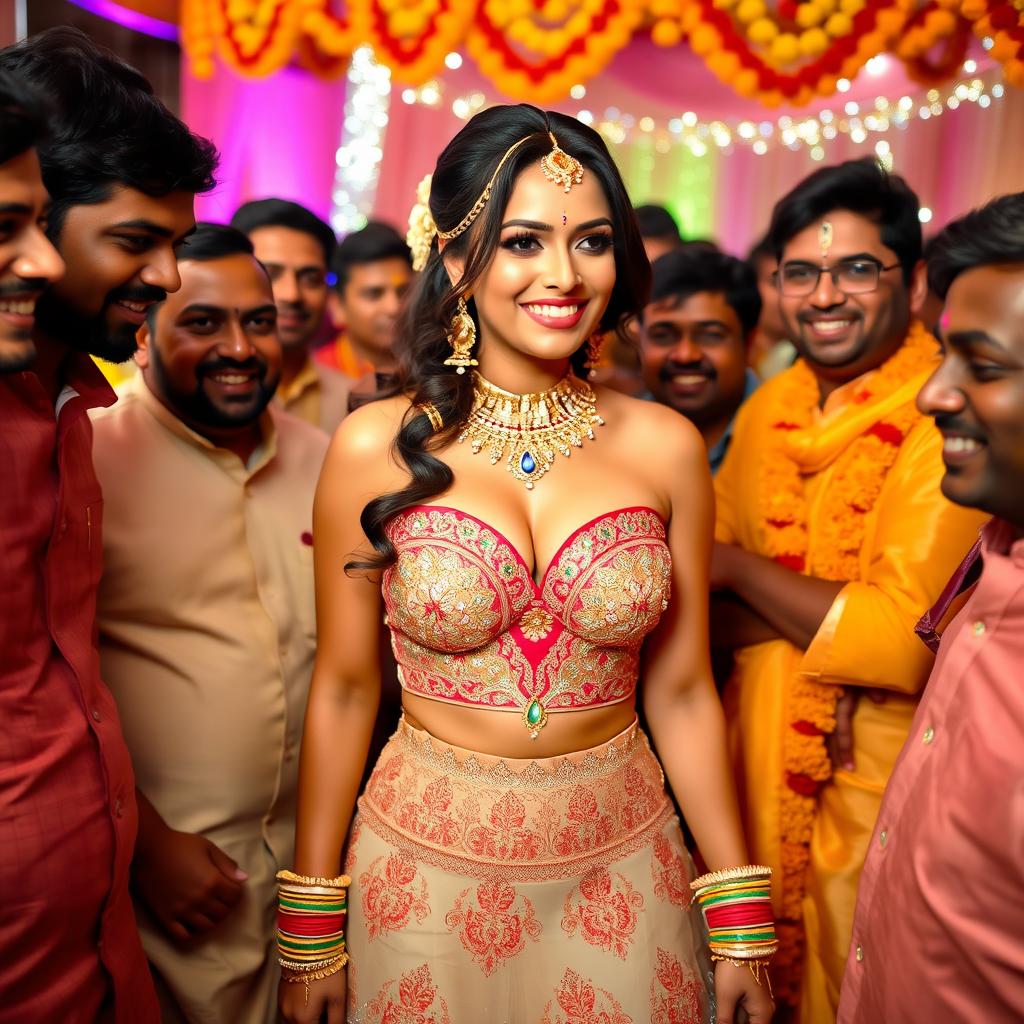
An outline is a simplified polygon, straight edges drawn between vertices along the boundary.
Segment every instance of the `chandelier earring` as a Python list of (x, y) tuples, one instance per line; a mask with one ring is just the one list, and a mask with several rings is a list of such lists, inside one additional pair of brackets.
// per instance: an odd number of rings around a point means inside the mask
[(605, 335), (600, 332), (596, 332), (587, 339), (587, 358), (584, 365), (588, 372), (589, 379), (594, 380), (598, 375), (597, 370), (602, 364), (602, 354), (605, 341)]
[(457, 374), (464, 374), (467, 367), (476, 367), (479, 361), (472, 357), (472, 350), (476, 340), (476, 326), (468, 310), (465, 297), (460, 297), (446, 337), (453, 352), (443, 365), (456, 367)]

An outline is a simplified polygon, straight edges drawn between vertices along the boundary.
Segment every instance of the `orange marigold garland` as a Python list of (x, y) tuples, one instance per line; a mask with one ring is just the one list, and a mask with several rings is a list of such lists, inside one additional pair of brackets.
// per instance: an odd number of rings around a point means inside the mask
[(1004, 76), (1009, 84), (1024, 88), (1024, 8), (1021, 4), (999, 0), (961, 0), (959, 10), (963, 17), (970, 21), (976, 36), (992, 38), (992, 44), (987, 54), (1002, 65)]
[[(736, 14), (742, 22), (741, 10), (752, 3), (758, 16), (750, 27), (760, 45), (767, 48), (765, 57), (758, 54), (737, 26), (732, 14), (727, 9), (734, 0), (684, 0), (681, 22), (694, 52), (703, 58), (710, 70), (742, 96), (754, 97), (768, 107), (786, 103), (804, 105), (816, 97), (834, 94), (840, 77), (853, 79), (867, 60), (886, 49), (899, 34), (914, 8), (916, 0), (843, 0), (839, 23), (833, 22), (831, 33), (816, 26), (807, 26), (799, 37), (794, 32), (757, 32), (752, 26), (764, 21), (761, 0), (742, 0)], [(781, 3), (780, 12), (787, 10)]]
[[(817, 381), (806, 362), (798, 361), (778, 395), (780, 418), (774, 425), (774, 442), (767, 450), (760, 481), (763, 553), (796, 572), (843, 583), (859, 579), (859, 554), (864, 540), (867, 516), (874, 506), (903, 441), (920, 416), (913, 405), (902, 407), (875, 424), (845, 449), (837, 461), (818, 519), (821, 524), (812, 553), (809, 545), (807, 500), (801, 467), (791, 455), (793, 436), (812, 427), (820, 395)], [(777, 998), (794, 1004), (798, 996), (803, 955), (802, 905), (810, 845), (817, 808), (817, 793), (832, 773), (825, 737), (835, 729), (835, 706), (842, 689), (797, 674), (789, 683), (787, 694), (787, 729), (783, 738), (784, 783), (780, 803), (781, 857), (779, 934), (780, 950), (772, 969)], [(916, 321), (901, 349), (867, 379), (851, 400), (861, 404), (881, 399), (934, 365), (938, 342)]]

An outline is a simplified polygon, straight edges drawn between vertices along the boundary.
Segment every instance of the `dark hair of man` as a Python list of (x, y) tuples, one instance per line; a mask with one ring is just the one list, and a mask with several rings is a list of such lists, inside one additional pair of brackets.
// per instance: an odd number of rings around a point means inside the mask
[[(399, 317), (395, 345), (400, 357), (400, 376), (395, 392), (410, 395), (411, 409), (394, 439), (394, 451), (409, 470), (411, 479), (402, 489), (373, 498), (364, 508), (360, 524), (378, 553), (372, 559), (348, 563), (346, 569), (382, 568), (393, 563), (397, 553), (384, 528), (393, 515), (445, 492), (453, 484), (453, 470), (431, 453), (440, 441), (455, 436), (470, 415), (474, 400), (473, 374), (460, 375), (443, 365), (451, 350), (447, 334), (460, 300), (467, 301), (470, 315), (476, 315), (472, 294), (497, 252), (505, 210), (520, 174), (552, 151), (552, 133), (563, 151), (578, 160), (601, 188), (610, 208), (614, 240), (615, 284), (598, 328), (624, 336), (625, 319), (638, 313), (649, 298), (650, 272), (636, 220), (622, 177), (601, 136), (574, 117), (524, 104), (490, 107), (471, 118), (442, 151), (433, 170), (429, 206), (439, 231), (452, 231), (470, 212), (487, 186), (490, 194), (471, 227), (448, 242), (444, 253), (465, 265), (461, 279), (453, 287), (435, 236), (426, 262)], [(445, 423), (441, 435), (436, 434), (422, 407), (432, 403)], [(586, 344), (570, 357), (573, 370), (585, 376)]]
[(198, 222), (195, 230), (176, 247), (175, 252), (179, 262), (188, 261), (196, 261), (205, 262), (240, 255), (254, 256), (254, 246), (249, 237), (235, 226), (206, 222)]
[(0, 51), (0, 69), (15, 73), (45, 95), (50, 103), (49, 136), (38, 147), (44, 182), (53, 202), (49, 218), (51, 237), (58, 238), (67, 210), (73, 206), (103, 202), (119, 184), (155, 197), (178, 191), (202, 193), (214, 188), (217, 153), (212, 143), (193, 134), (154, 94), (151, 85), (142, 74), (75, 28), (64, 26), (50, 29)]
[(755, 328), (760, 317), (762, 303), (755, 273), (751, 266), (745, 262), (727, 254), (689, 249), (683, 249), (664, 254), (652, 263), (652, 283), (651, 302), (660, 302), (671, 299), (678, 305), (699, 292), (720, 293), (736, 314), (746, 338)]
[(652, 204), (646, 204), (633, 208), (642, 238), (669, 238), (682, 241), (678, 224), (670, 212), (663, 206)]
[(4, 164), (39, 144), (47, 136), (47, 112), (45, 103), (37, 92), (12, 74), (0, 71), (0, 164)]
[(929, 284), (933, 291), (944, 299), (952, 283), (961, 273), (980, 266), (1024, 263), (1024, 192), (1002, 196), (950, 223), (929, 244), (926, 255)]
[(411, 267), (412, 257), (406, 241), (391, 225), (378, 221), (371, 221), (363, 228), (347, 235), (337, 246), (331, 266), (336, 278), (335, 286), (338, 292), (342, 293), (352, 275), (352, 269), (356, 266), (397, 258), (406, 261)]
[[(178, 262), (189, 261), (207, 262), (237, 255), (246, 255), (254, 257), (254, 247), (248, 236), (233, 227), (209, 222), (198, 222), (195, 230), (174, 249)], [(157, 312), (164, 303), (160, 302), (149, 307), (147, 318), (151, 331), (155, 330), (155, 319)]]
[(755, 242), (750, 249), (747, 256), (747, 262), (755, 266), (759, 261), (769, 259), (774, 263), (777, 259), (776, 254), (769, 235), (766, 233)]
[(337, 240), (331, 227), (308, 209), (295, 202), (274, 198), (266, 198), (245, 203), (237, 209), (231, 220), (231, 226), (250, 236), (253, 231), (266, 227), (282, 227), (306, 234), (314, 238), (323, 250), (325, 267), (330, 268), (337, 244)]
[(909, 283), (915, 266), (921, 258), (922, 240), (918, 198), (901, 176), (887, 172), (874, 158), (862, 158), (823, 168), (809, 175), (775, 205), (768, 234), (773, 253), (780, 261), (785, 246), (792, 238), (832, 211), (845, 210), (866, 217), (878, 226), (882, 243), (896, 254), (902, 269), (904, 281)]

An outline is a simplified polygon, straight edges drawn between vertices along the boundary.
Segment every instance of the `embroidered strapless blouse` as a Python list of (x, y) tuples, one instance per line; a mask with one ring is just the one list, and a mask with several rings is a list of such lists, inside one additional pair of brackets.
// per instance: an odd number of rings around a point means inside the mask
[(550, 712), (595, 708), (631, 699), (637, 685), (640, 646), (667, 606), (671, 583), (671, 561), (664, 522), (652, 508), (632, 507), (606, 513), (581, 526), (562, 544), (538, 585), (521, 555), (502, 535), (468, 513), (440, 506), (415, 506), (396, 515), (386, 527), (398, 560), (383, 573), (383, 596), (401, 683), (408, 692), (461, 705), (522, 712), (524, 724), (536, 735)]

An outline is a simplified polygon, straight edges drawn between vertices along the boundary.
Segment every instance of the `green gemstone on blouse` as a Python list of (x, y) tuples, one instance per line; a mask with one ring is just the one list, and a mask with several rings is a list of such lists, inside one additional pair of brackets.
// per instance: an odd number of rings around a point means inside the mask
[(534, 699), (527, 708), (526, 718), (528, 723), (532, 726), (536, 726), (540, 722), (542, 715), (542, 708), (540, 702)]

